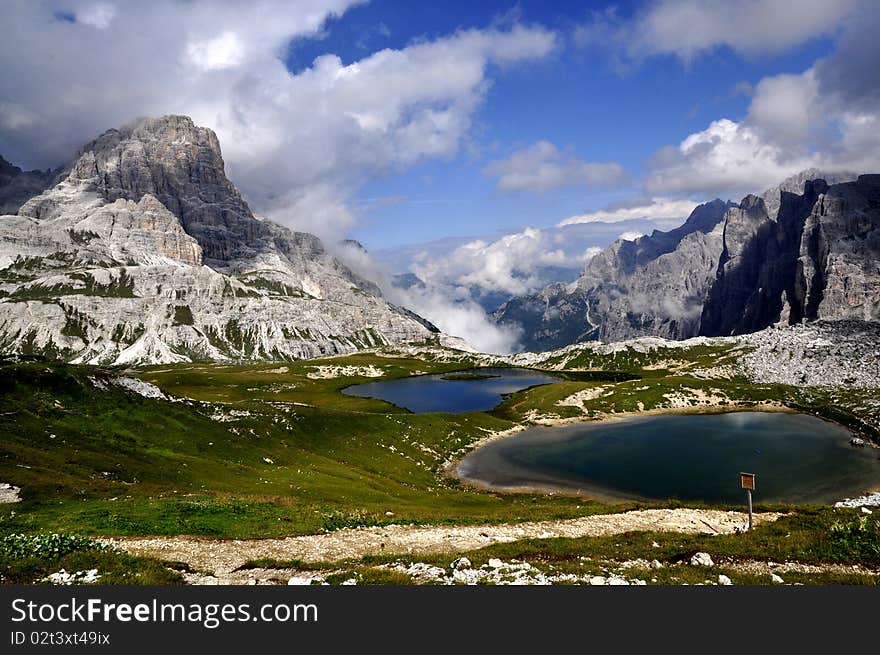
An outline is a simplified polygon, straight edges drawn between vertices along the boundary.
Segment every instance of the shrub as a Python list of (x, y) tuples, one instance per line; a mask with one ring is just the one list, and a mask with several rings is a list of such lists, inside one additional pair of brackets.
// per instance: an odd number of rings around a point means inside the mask
[(859, 516), (855, 520), (835, 521), (831, 526), (830, 531), (832, 551), (837, 558), (845, 560), (854, 558), (867, 563), (874, 563), (880, 561), (880, 519), (864, 516)]
[(13, 533), (0, 538), (0, 557), (11, 559), (35, 558), (46, 559), (58, 559), (72, 552), (85, 551), (102, 551), (109, 550), (109, 547), (87, 537), (68, 533), (60, 533), (30, 535), (17, 533)]

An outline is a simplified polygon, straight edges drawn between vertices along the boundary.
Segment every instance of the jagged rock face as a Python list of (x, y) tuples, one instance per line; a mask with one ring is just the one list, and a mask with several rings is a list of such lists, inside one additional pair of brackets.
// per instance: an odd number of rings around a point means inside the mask
[(550, 285), (539, 293), (509, 301), (496, 312), (495, 319), (500, 324), (520, 327), (523, 334), (519, 344), (528, 350), (545, 350), (587, 340), (615, 341), (643, 335), (652, 335), (675, 339), (687, 338), (697, 333), (703, 304), (714, 277), (722, 242), (721, 222), (730, 204), (717, 200), (697, 207), (682, 227), (666, 232), (658, 231), (632, 241), (619, 240), (590, 260), (580, 278), (572, 285)]
[[(716, 278), (702, 314), (701, 333), (707, 335), (741, 334), (757, 331), (778, 320), (786, 302), (790, 303), (796, 293), (794, 282), (800, 242), (806, 219), (819, 196), (829, 188), (824, 181), (806, 182), (803, 195), (782, 191), (776, 218), (771, 218), (764, 199), (749, 195), (742, 202), (740, 208), (729, 211), (725, 219), (723, 248), (720, 256)], [(789, 320), (796, 323), (804, 316), (796, 303), (789, 306)]]
[(384, 302), (372, 283), (366, 282), (325, 252), (321, 242), (313, 235), (295, 232), (256, 217), (226, 176), (216, 135), (185, 117), (172, 116), (142, 121), (133, 127), (109, 131), (82, 149), (54, 187), (27, 201), (16, 216), (0, 216), (0, 352), (39, 353), (84, 363), (155, 363), (197, 360), (284, 359), (321, 356), (391, 343), (423, 340), (437, 330), (418, 316)]
[(701, 333), (709, 336), (750, 333), (777, 323), (794, 324), (803, 320), (830, 319), (880, 320), (880, 175), (862, 175), (856, 181), (829, 186), (822, 180), (807, 182), (801, 195), (782, 191), (775, 217), (762, 199), (751, 196), (743, 201), (742, 209), (729, 211), (725, 226), (724, 245), (716, 279), (703, 312)]
[(0, 156), (0, 215), (16, 213), (24, 202), (45, 190), (50, 184), (55, 174), (51, 171), (24, 171), (8, 162)]
[[(699, 207), (680, 229), (624, 242), (619, 241), (592, 259), (575, 285), (553, 285), (536, 294), (509, 302), (496, 313), (497, 322), (521, 327), (525, 335), (521, 342), (530, 349), (546, 349), (587, 340), (615, 341), (643, 336), (683, 339), (698, 335), (717, 336), (751, 333), (775, 324), (791, 325), (813, 319), (880, 321), (880, 175), (861, 175), (857, 180), (829, 185), (824, 179), (809, 180), (813, 171), (807, 171), (758, 196), (747, 196), (738, 207), (717, 202)], [(847, 173), (828, 177), (846, 180)]]
[(806, 221), (800, 245), (798, 264), (798, 289), (803, 289), (803, 313), (807, 318), (850, 319), (869, 321), (880, 321), (880, 175), (861, 176), (856, 183), (835, 185), (815, 207)]

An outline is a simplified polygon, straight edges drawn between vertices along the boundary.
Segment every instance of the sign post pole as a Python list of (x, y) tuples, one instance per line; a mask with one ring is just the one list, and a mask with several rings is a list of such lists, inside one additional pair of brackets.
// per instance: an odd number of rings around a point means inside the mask
[(747, 530), (751, 530), (753, 522), (752, 492), (755, 488), (755, 474), (741, 472), (741, 487), (746, 490), (748, 507), (748, 525)]
[(752, 498), (752, 493), (750, 489), (747, 489), (748, 511), (748, 530), (751, 530), (752, 526), (753, 519)]

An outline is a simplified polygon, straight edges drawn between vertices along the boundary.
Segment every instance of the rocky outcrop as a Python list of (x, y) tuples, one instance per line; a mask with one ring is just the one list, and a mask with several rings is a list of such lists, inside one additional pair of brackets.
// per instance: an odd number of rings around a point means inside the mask
[(314, 235), (294, 232), (256, 216), (226, 176), (218, 141), (212, 130), (195, 126), (188, 117), (168, 116), (109, 131), (86, 146), (62, 172), (56, 185), (24, 203), (17, 215), (0, 216), (0, 353), (37, 353), (84, 363), (151, 363), (200, 360), (281, 359), (321, 356), (391, 343), (424, 340), (437, 330), (418, 316), (385, 302), (376, 288), (329, 255)]
[(8, 162), (0, 156), (0, 215), (13, 214), (30, 198), (39, 194), (49, 186), (56, 172), (35, 170), (31, 171), (24, 171)]
[(880, 175), (862, 175), (855, 181), (830, 186), (823, 180), (807, 181), (801, 194), (782, 191), (777, 211), (762, 198), (750, 196), (743, 201), (741, 208), (729, 212), (725, 223), (724, 244), (717, 275), (702, 315), (701, 333), (710, 336), (753, 332), (777, 323), (794, 324), (803, 320), (832, 319), (880, 320)]
[(509, 301), (494, 315), (499, 324), (521, 328), (522, 334), (520, 345), (526, 350), (545, 350), (587, 340), (615, 341), (643, 335), (652, 335), (676, 339), (686, 338), (697, 333), (703, 304), (714, 277), (722, 245), (722, 219), (732, 204), (717, 200), (697, 207), (682, 227), (666, 232), (657, 231), (632, 241), (619, 240), (590, 260), (580, 278), (572, 285), (551, 285), (538, 293)]
[(791, 325), (814, 319), (879, 321), (880, 311), (880, 175), (863, 175), (852, 181), (843, 181), (848, 175), (826, 176), (837, 183), (811, 177), (817, 171), (807, 171), (758, 196), (747, 196), (738, 206), (716, 202), (698, 207), (682, 227), (667, 233), (656, 232), (633, 241), (618, 241), (591, 260), (574, 285), (553, 285), (536, 294), (510, 301), (495, 314), (498, 323), (519, 327), (524, 335), (521, 342), (526, 349), (544, 350), (586, 340), (613, 341), (648, 335), (680, 340), (697, 335), (718, 336), (751, 333), (776, 324)]

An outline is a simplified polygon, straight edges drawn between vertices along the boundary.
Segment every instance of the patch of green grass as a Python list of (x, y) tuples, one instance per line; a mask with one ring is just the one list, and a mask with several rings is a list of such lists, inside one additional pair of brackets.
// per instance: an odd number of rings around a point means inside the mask
[[(521, 540), (464, 552), (416, 556), (391, 553), (363, 557), (359, 562), (361, 567), (377, 567), (391, 563), (418, 561), (449, 569), (455, 559), (465, 555), (476, 569), (495, 557), (504, 561), (526, 561), (548, 574), (564, 574), (618, 576), (628, 579), (642, 579), (653, 584), (686, 584), (717, 583), (719, 573), (727, 575), (737, 584), (772, 584), (769, 573), (742, 571), (735, 564), (759, 562), (792, 562), (817, 566), (828, 565), (829, 570), (818, 572), (784, 572), (785, 583), (820, 584), (880, 584), (880, 576), (862, 570), (842, 571), (834, 565), (857, 565), (875, 570), (880, 569), (880, 561), (872, 545), (876, 545), (877, 518), (873, 523), (858, 511), (849, 509), (817, 508), (796, 510), (774, 522), (761, 524), (745, 534), (717, 535), (693, 535), (665, 532), (634, 532), (598, 537), (534, 539)], [(689, 559), (697, 552), (708, 552), (716, 563), (711, 567), (689, 566)], [(621, 567), (622, 562), (635, 560), (658, 561), (661, 567)], [(351, 562), (336, 562), (323, 565), (329, 570), (352, 567)]]
[(68, 573), (83, 572), (93, 569), (98, 569), (100, 584), (172, 584), (183, 582), (181, 572), (169, 569), (169, 563), (152, 558), (140, 557), (117, 551), (101, 543), (80, 535), (61, 533), (26, 535), (13, 532), (0, 538), (0, 582), (7, 584), (28, 584), (47, 583), (46, 577), (63, 569)]
[(97, 569), (100, 576), (95, 584), (110, 585), (158, 585), (181, 584), (185, 581), (180, 571), (170, 568), (169, 563), (153, 558), (136, 556), (116, 551), (78, 551), (66, 555), (58, 559), (49, 559), (37, 557), (15, 558), (0, 557), (0, 581), (4, 584), (47, 584), (46, 577), (63, 569), (70, 573)]

